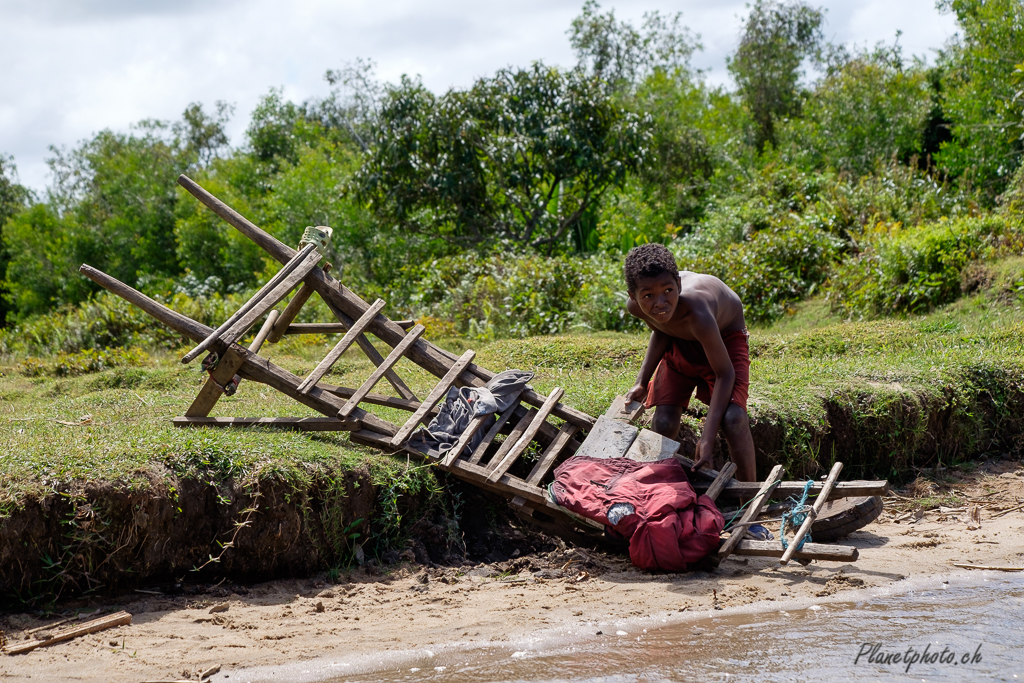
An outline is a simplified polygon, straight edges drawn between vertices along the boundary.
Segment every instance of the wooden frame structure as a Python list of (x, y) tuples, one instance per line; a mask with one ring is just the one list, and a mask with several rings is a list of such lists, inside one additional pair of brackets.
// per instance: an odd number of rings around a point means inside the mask
[[(370, 304), (329, 275), (330, 263), (320, 267), (321, 254), (315, 244), (305, 244), (297, 251), (269, 235), (184, 175), (177, 181), (198, 200), (284, 265), (279, 273), (249, 301), (216, 330), (173, 311), (119, 281), (85, 264), (80, 272), (104, 288), (124, 298), (175, 331), (198, 343), (182, 360), (187, 363), (206, 351), (210, 352), (203, 364), (210, 376), (184, 416), (173, 419), (179, 427), (223, 427), (264, 426), (315, 431), (349, 431), (351, 441), (428, 460), (462, 480), (506, 497), (522, 517), (571, 541), (591, 543), (603, 537), (601, 525), (570, 514), (550, 500), (545, 487), (556, 464), (574, 454), (654, 460), (673, 456), (688, 463), (678, 452), (680, 444), (632, 425), (640, 409), (619, 399), (603, 417), (595, 418), (560, 402), (564, 392), (558, 387), (545, 397), (527, 386), (492, 423), (475, 449), (464, 455), (468, 443), (491, 419), (474, 418), (454, 448), (438, 458), (409, 443), (418, 426), (429, 420), (450, 387), (481, 387), (496, 374), (474, 363), (473, 350), (457, 357), (423, 339), (423, 326), (388, 319), (381, 299)], [(313, 418), (209, 417), (220, 396), (234, 393), (242, 380), (265, 384), (322, 415)], [(337, 344), (306, 378), (297, 377), (259, 354), (264, 344), (277, 342), (285, 333), (344, 332)], [(782, 482), (780, 466), (766, 484), (737, 482), (728, 466), (721, 473), (709, 471), (694, 483), (697, 491), (756, 499), (745, 517), (755, 517), (770, 495), (781, 496), (802, 493), (804, 482)], [(734, 533), (723, 547), (722, 559), (730, 553), (798, 559), (856, 560), (856, 549), (807, 543), (799, 550), (785, 551), (779, 543), (742, 540)], [(360, 387), (335, 387), (322, 381), (331, 367), (354, 343), (377, 367)], [(440, 379), (422, 402), (394, 371), (399, 358), (406, 358)], [(884, 493), (886, 482), (837, 482), (830, 479), (818, 500), (822, 505), (831, 491), (840, 496)], [(292, 321), (313, 293), (321, 297), (338, 322), (297, 325)], [(403, 425), (391, 424), (363, 406), (398, 408), (412, 414)], [(266, 314), (266, 318), (248, 349), (236, 343)], [(368, 332), (392, 348), (385, 358), (368, 339)], [(398, 396), (374, 392), (375, 387), (386, 378)], [(529, 469), (521, 459), (531, 448), (540, 455)], [(281, 313), (272, 308), (298, 289)], [(557, 426), (549, 421), (554, 417), (563, 422)]]

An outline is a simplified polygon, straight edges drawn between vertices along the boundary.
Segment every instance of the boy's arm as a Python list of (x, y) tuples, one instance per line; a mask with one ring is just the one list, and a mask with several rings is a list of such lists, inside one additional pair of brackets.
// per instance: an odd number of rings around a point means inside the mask
[(716, 321), (711, 315), (705, 315), (694, 328), (695, 335), (702, 345), (716, 379), (702, 433), (696, 447), (694, 470), (711, 463), (714, 441), (731, 398), (735, 380), (735, 370), (726, 348)]
[(653, 328), (648, 347), (635, 384), (626, 395), (628, 401), (643, 401), (646, 397), (648, 384), (658, 364), (667, 351), (672, 341), (672, 337)]

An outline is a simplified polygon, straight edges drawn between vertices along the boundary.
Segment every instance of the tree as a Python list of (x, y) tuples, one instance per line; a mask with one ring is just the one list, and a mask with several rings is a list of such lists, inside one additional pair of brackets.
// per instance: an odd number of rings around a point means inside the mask
[(802, 75), (800, 67), (804, 59), (817, 54), (822, 47), (823, 37), (821, 28), (824, 18), (822, 10), (812, 8), (799, 0), (780, 2), (776, 0), (756, 0), (747, 19), (737, 52), (728, 60), (727, 67), (736, 82), (741, 99), (749, 110), (755, 126), (754, 143), (759, 151), (766, 144), (776, 145), (776, 122), (780, 119), (799, 115), (801, 106), (799, 82)]
[(920, 63), (906, 67), (898, 46), (879, 48), (850, 57), (844, 63), (832, 65), (807, 99), (800, 119), (791, 121), (782, 134), (792, 148), (791, 153), (813, 168), (828, 167), (865, 176), (894, 157), (904, 163), (923, 150), (925, 128), (932, 114), (932, 99), (926, 71)]
[(569, 30), (570, 44), (576, 53), (578, 64), (592, 75), (608, 84), (613, 91), (629, 91), (657, 70), (673, 73), (679, 71), (689, 72), (689, 59), (695, 51), (702, 49), (698, 36), (693, 36), (685, 26), (681, 26), (682, 12), (664, 18), (658, 11), (645, 13), (642, 27), (638, 31), (631, 23), (616, 21), (613, 9), (602, 15), (597, 0), (587, 0), (579, 16), (574, 19)]
[(952, 121), (952, 140), (942, 145), (937, 161), (942, 168), (954, 176), (966, 176), (987, 190), (988, 197), (993, 197), (1001, 191), (1020, 164), (1024, 150), (1024, 78), (1024, 39), (1024, 2), (1020, 0), (939, 0), (939, 9), (954, 13), (962, 32), (948, 44), (942, 60), (945, 71), (943, 94), (945, 115)]
[[(31, 192), (17, 182), (17, 174), (15, 165), (12, 157), (0, 154), (0, 278), (6, 273), (10, 257), (9, 253), (3, 241), (6, 223), (27, 206), (32, 197)], [(0, 327), (5, 326), (7, 314), (12, 308), (4, 295), (6, 290), (1, 279), (0, 282)]]
[(444, 249), (439, 240), (454, 247), (477, 246), (505, 239), (521, 246), (554, 250), (567, 247), (569, 235), (608, 188), (620, 183), (644, 161), (649, 137), (639, 118), (614, 103), (598, 81), (579, 70), (563, 71), (537, 63), (528, 69), (504, 69), (491, 78), (482, 79), (467, 91), (451, 91), (438, 98), (410, 78), (389, 89), (383, 103), (373, 147), (354, 179), (353, 188), (385, 225)]

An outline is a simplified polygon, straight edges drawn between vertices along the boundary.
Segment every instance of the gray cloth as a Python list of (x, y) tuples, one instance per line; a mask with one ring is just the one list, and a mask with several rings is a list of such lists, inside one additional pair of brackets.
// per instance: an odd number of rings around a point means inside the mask
[[(449, 389), (436, 417), (425, 427), (418, 429), (409, 440), (410, 447), (423, 448), (432, 457), (441, 457), (453, 448), (473, 418), (489, 415), (505, 410), (514, 403), (533, 377), (534, 373), (518, 370), (508, 370), (496, 375), (482, 388), (453, 387)], [(493, 425), (495, 418), (491, 417), (482, 424), (469, 441), (463, 452), (470, 453), (478, 446), (487, 430)]]

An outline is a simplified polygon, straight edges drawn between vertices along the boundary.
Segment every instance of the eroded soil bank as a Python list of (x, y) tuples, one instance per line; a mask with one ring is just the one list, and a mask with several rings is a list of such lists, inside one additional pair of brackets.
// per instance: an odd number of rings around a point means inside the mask
[[(758, 603), (805, 604), (852, 589), (898, 585), (901, 580), (956, 572), (952, 562), (1021, 566), (1024, 560), (1024, 469), (1019, 462), (994, 458), (969, 472), (934, 471), (886, 499), (886, 511), (880, 519), (846, 539), (862, 553), (856, 564), (818, 563), (780, 567), (776, 561), (758, 558), (730, 558), (715, 573), (653, 574), (636, 570), (622, 557), (571, 547), (509, 523), (499, 524), (492, 537), (467, 535), (467, 546), (489, 551), (494, 559), (484, 562), (467, 559), (457, 566), (425, 565), (400, 556), (396, 565), (368, 564), (334, 577), (321, 573), (305, 578), (254, 583), (184, 584), (125, 591), (113, 597), (65, 600), (51, 611), (11, 612), (0, 618), (0, 627), (16, 642), (29, 631), (78, 614), (126, 609), (134, 615), (133, 624), (22, 655), (0, 658), (0, 674), (9, 679), (113, 681), (166, 680), (191, 677), (217, 664), (223, 667), (213, 680), (239, 681), (238, 669), (323, 657), (346, 658), (395, 650), (413, 650), (446, 643), (515, 645), (553, 631), (613, 636), (617, 629), (659, 624), (691, 613)], [(971, 521), (971, 507), (979, 507), (980, 528)]]

